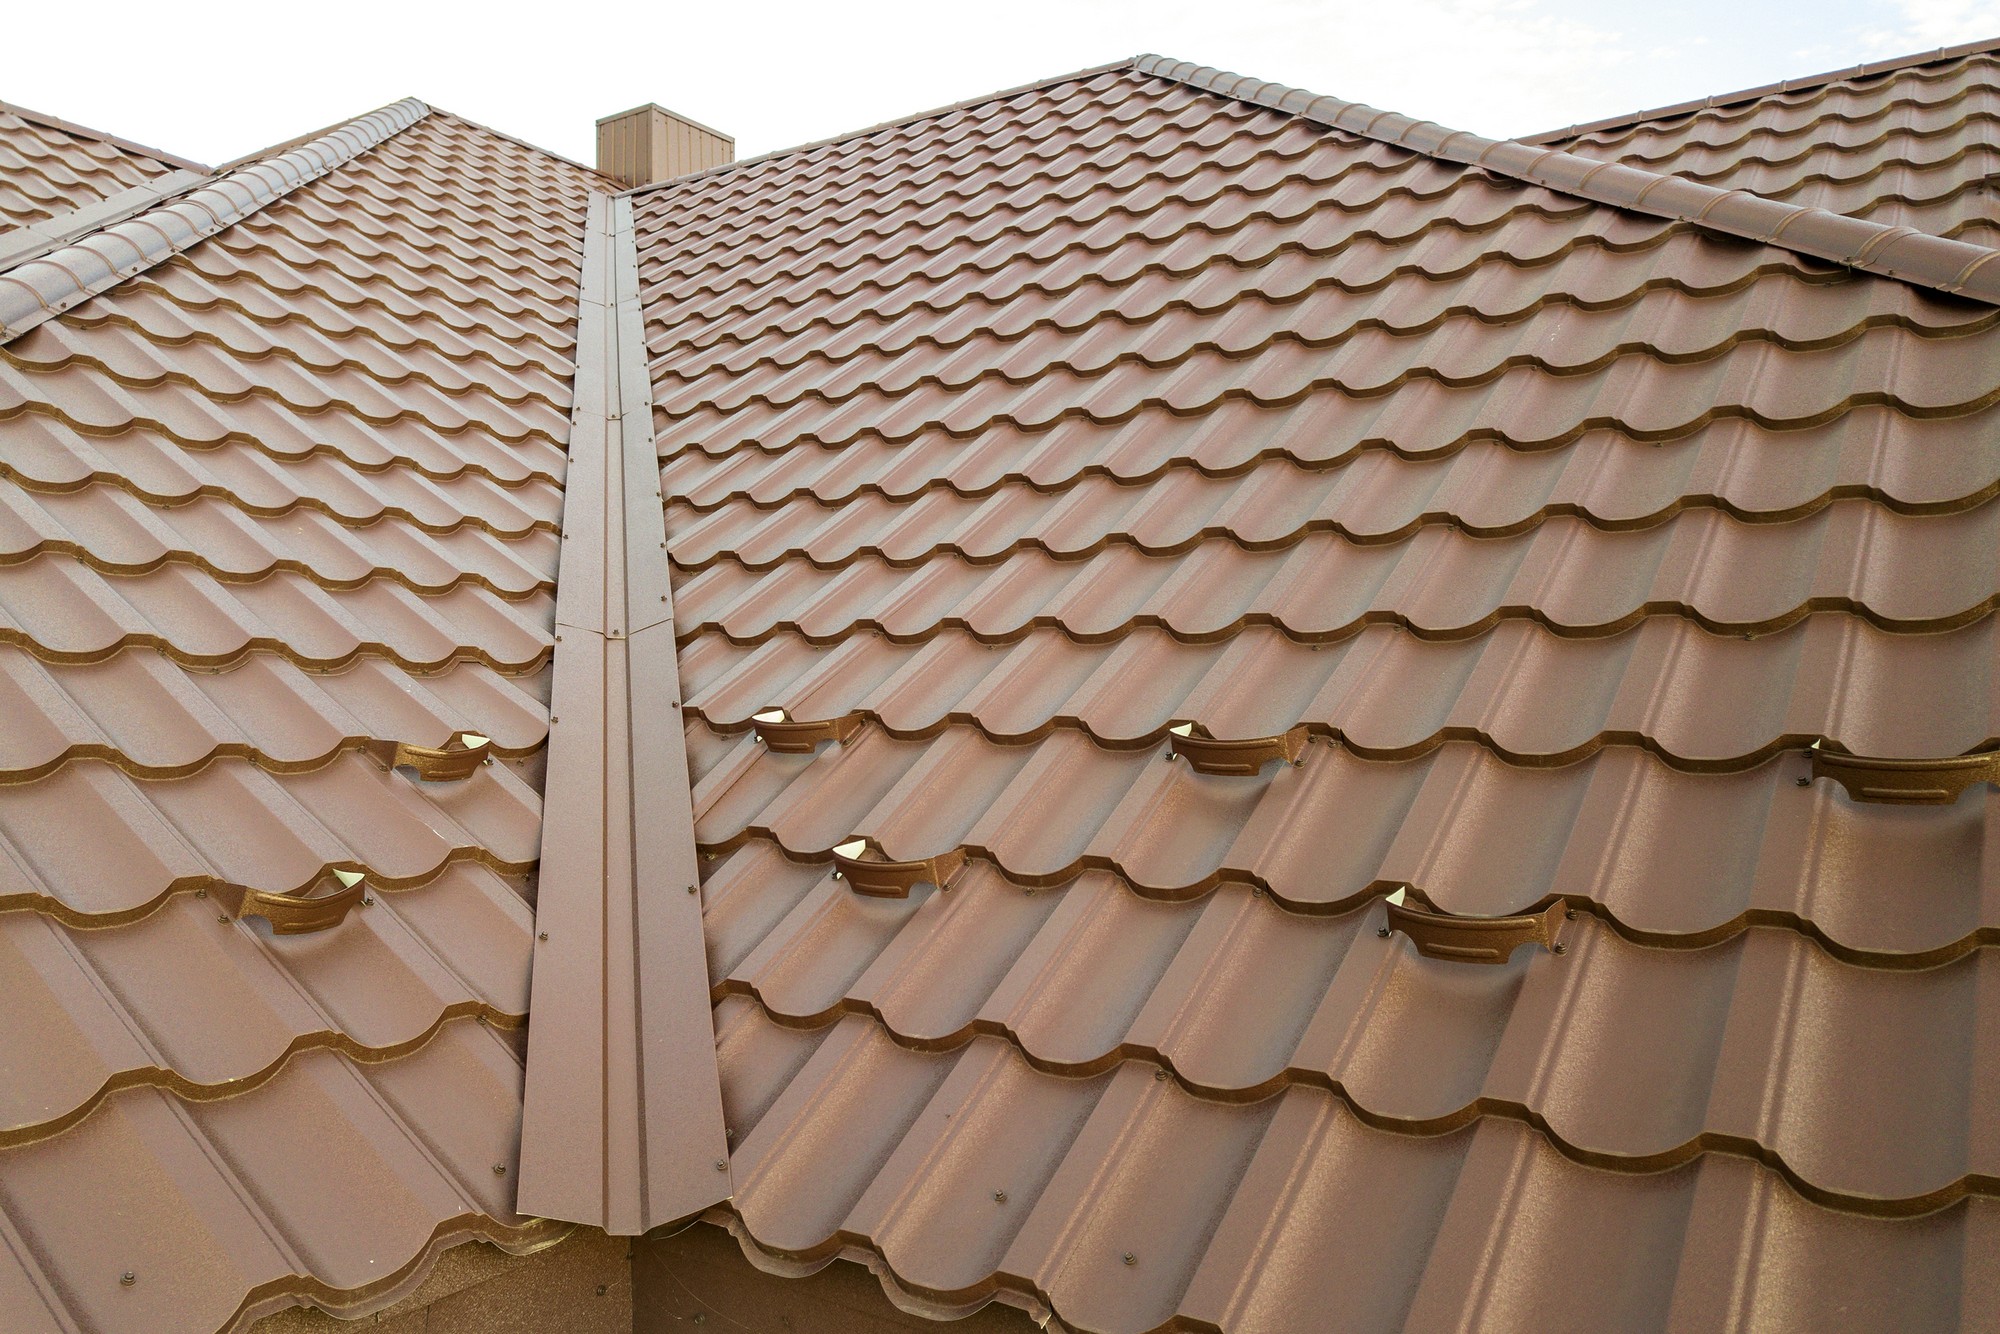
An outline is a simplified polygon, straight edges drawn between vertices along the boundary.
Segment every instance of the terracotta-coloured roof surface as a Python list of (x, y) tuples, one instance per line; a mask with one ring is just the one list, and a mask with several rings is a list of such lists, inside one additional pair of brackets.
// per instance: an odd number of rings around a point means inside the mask
[(1595, 158), (1672, 174), (1726, 188), (1991, 246), (2000, 241), (2000, 42), (1987, 42), (1902, 61), (1871, 66), (1556, 132), (1531, 140)]
[[(472, 1235), (530, 1248), (562, 1230), (513, 1212), (540, 783), (583, 206), (593, 177), (438, 112), (225, 230), (0, 347), (0, 716), (0, 995), (0, 1307), (8, 1330), (207, 1330), (303, 1298), (342, 1310), (383, 1304), (415, 1280), (435, 1249)], [(243, 894), (338, 891), (338, 871), (365, 873), (365, 897), (334, 931), (289, 936), (233, 914)], [(370, 741), (437, 747), (458, 730), (490, 737), (493, 761), (458, 781), (420, 782), (367, 753)]]
[[(1090, 75), (646, 191), (635, 196), (696, 810), (735, 1199), (720, 1214), (761, 1264), (792, 1273), (840, 1254), (870, 1260), (903, 1301), (945, 1312), (999, 1297), (1086, 1330), (1712, 1326), (1941, 1328), (2000, 1319), (1990, 1273), (2000, 1141), (1989, 1048), (1994, 796), (1935, 807), (1863, 805), (1812, 772), (1805, 746), (1927, 758), (2000, 742), (1990, 613), (2000, 592), (2000, 333), (1994, 308), (1465, 167), (1130, 68)], [(1421, 905), (1486, 916), (1557, 904), (1560, 953), (1532, 945), (1498, 968), (1420, 957), (1381, 902), (1399, 887)], [(1296, 763), (1225, 777), (1172, 761), (1171, 726), (1232, 740), (1303, 732)], [(755, 713), (861, 724), (817, 753), (779, 754), (752, 735)], [(870, 862), (957, 854), (903, 899), (863, 897)]]
[(26, 109), (0, 102), (0, 231), (45, 221), (116, 194), (181, 167), (193, 165), (171, 155), (159, 153)]
[[(1994, 1060), (2000, 723), (2000, 251), (1898, 230), (1888, 187), (1854, 220), (1675, 180), (1676, 159), (1611, 166), (1147, 56), (611, 199), (606, 178), (410, 101), (201, 185), (237, 212), (204, 231), (191, 193), (0, 267), (0, 1325), (32, 1331), (216, 1330), (293, 1303), (363, 1314), (411, 1289), (439, 1248), (474, 1235), (526, 1250), (581, 1220), (632, 1232), (706, 1203), (756, 1263), (785, 1274), (861, 1258), (906, 1308), (947, 1315), (1000, 1299), (1076, 1331), (2000, 1326), (2000, 1064)], [(1815, 156), (1886, 183), (1938, 138), (1897, 101), (1881, 134)], [(1523, 935), (1499, 966), (1465, 961), (1484, 916)], [(1899, 781), (1925, 804), (1861, 800)]]

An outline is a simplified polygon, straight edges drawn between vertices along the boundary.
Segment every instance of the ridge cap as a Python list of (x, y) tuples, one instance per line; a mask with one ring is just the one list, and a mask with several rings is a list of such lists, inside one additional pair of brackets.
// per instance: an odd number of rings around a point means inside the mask
[(428, 105), (412, 97), (366, 113), (301, 146), (226, 173), (219, 172), (168, 202), (103, 225), (54, 250), (0, 273), (0, 344), (231, 227), (280, 198), (334, 170), (431, 114)]
[(1296, 116), (1429, 157), (1484, 170), (1606, 206), (1687, 223), (1712, 232), (1789, 249), (1793, 252), (1953, 295), (2000, 306), (2000, 250), (1819, 209), (1779, 202), (1739, 189), (1727, 190), (1682, 178), (1515, 140), (1497, 140), (1310, 91), (1158, 56), (1143, 56), (1132, 64), (1139, 71)]

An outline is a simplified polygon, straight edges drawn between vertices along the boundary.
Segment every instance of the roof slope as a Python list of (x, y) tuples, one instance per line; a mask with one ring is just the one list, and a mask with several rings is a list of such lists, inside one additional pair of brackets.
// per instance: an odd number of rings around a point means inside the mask
[(2000, 241), (2000, 40), (1865, 66), (1545, 134), (1528, 141), (1780, 200), (1991, 246)]
[(0, 230), (45, 222), (178, 169), (195, 168), (196, 164), (28, 109), (0, 102)]
[[(2000, 312), (1765, 245), (1596, 203), (1157, 75), (1164, 62), (1086, 75), (642, 192), (635, 199), (726, 1111), (736, 1144), (727, 1221), (759, 1263), (792, 1273), (846, 1254), (869, 1260), (901, 1301), (941, 1314), (1002, 1298), (1080, 1329), (1414, 1327), (1538, 1324), (1954, 1327), (2000, 1317), (1974, 1263), (2000, 1226), (1990, 1032), (1994, 796), (1917, 809), (1860, 804), (1812, 776), (1806, 744), (1927, 758), (1997, 742), (1991, 611), (2000, 595)], [(1425, 959), (1386, 925), (1383, 897), (1404, 885), (1418, 902), (1473, 915), (1557, 904), (1562, 953), (1525, 948), (1497, 968)], [(1306, 735), (1292, 764), (1226, 777), (1171, 762), (1170, 725), (1231, 739)], [(860, 727), (811, 754), (760, 745), (755, 713)], [(933, 864), (906, 900), (859, 896), (848, 881), (880, 857)]]
[[(437, 1247), (478, 1235), (519, 1250), (563, 1231), (513, 1210), (548, 676), (583, 211), (592, 175), (435, 112), (225, 230), (0, 347), (0, 716), (0, 989), (10, 1002), (0, 1041), (0, 1296), (10, 1329), (207, 1331), (301, 1299), (352, 1312), (387, 1302), (418, 1279)], [(337, 891), (340, 871), (365, 873), (365, 896), (335, 931), (287, 936), (233, 914), (248, 895)], [(460, 731), (489, 736), (495, 760), (456, 782), (419, 782), (369, 753), (380, 742), (436, 747)], [(336, 134), (310, 150), (341, 154)]]

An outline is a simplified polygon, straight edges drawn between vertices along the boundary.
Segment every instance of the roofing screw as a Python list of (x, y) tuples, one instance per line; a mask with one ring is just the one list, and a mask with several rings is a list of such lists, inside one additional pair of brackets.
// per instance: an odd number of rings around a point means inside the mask
[(1552, 945), (1552, 953), (1558, 955), (1562, 955), (1566, 953), (1566, 946), (1559, 942)]
[(693, 1316), (693, 1323), (698, 1324), (705, 1323), (705, 1314), (698, 1312)]
[(362, 907), (370, 907), (374, 906), (374, 899), (370, 896), (364, 895), (361, 901)]
[(119, 1280), (122, 1285), (130, 1287), (136, 1283), (136, 1273), (128, 1269), (122, 1273)]
[(538, 940), (543, 941), (547, 941), (549, 937), (547, 932), (543, 931), (538, 933)]
[(1391, 929), (1385, 926), (1377, 929), (1377, 935), (1382, 938), (1388, 938), (1391, 934)]
[(1578, 917), (1577, 910), (1573, 908), (1570, 908), (1565, 910), (1565, 916), (1567, 920), (1574, 920)]
[(1795, 779), (1796, 786), (1803, 788), (1811, 786), (1811, 778), (1802, 776)]
[(195, 896), (198, 898), (206, 898), (208, 894), (207, 888), (198, 888), (195, 892)]
[(596, 1295), (603, 1296), (607, 1294), (608, 1290), (608, 1285), (602, 1284), (596, 1285)]
[(687, 887), (687, 893), (694, 896), (698, 891), (697, 886), (693, 884), (689, 884)]
[(1173, 762), (1178, 758), (1177, 754), (1173, 749), (1169, 748), (1164, 757), (1167, 762)]
[(1134, 1254), (1130, 1252), (1125, 1252), (1122, 1257), (1123, 1263), (1127, 1266), (1136, 1266), (1136, 1258)]
[(996, 1203), (1005, 1203), (1007, 1200), (1007, 1193), (1003, 1190), (993, 1192), (993, 1198)]
[(727, 1159), (719, 1158), (714, 1161), (714, 1168), (718, 1171), (727, 1171)]
[(231, 920), (226, 913), (218, 914), (218, 923), (226, 924)]
[(1154, 1076), (1155, 1082), (1164, 1082), (1169, 1078), (1165, 1069), (1156, 1069)]
[(497, 1176), (504, 1176), (507, 1172), (507, 1168), (504, 1164), (496, 1163), (492, 1167), (492, 1172)]

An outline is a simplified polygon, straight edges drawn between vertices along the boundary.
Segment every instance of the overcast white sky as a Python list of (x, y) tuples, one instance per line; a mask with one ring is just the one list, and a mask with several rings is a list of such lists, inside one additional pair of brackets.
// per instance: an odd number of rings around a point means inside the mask
[(1875, 59), (2000, 35), (2000, 0), (1700, 0), (1680, 4), (1614, 0), (1029, 0), (973, 5), (857, 0), (619, 4), (598, 0), (495, 0), (482, 4), (357, 1), (318, 5), (93, 0), (88, 6), (20, 3), (5, 19), (10, 56), (0, 98), (216, 163), (410, 94), (583, 161), (591, 158), (596, 117), (653, 100), (736, 136), (740, 156), (751, 156), (1025, 82), (1152, 50), (1496, 136), (1517, 135)]

